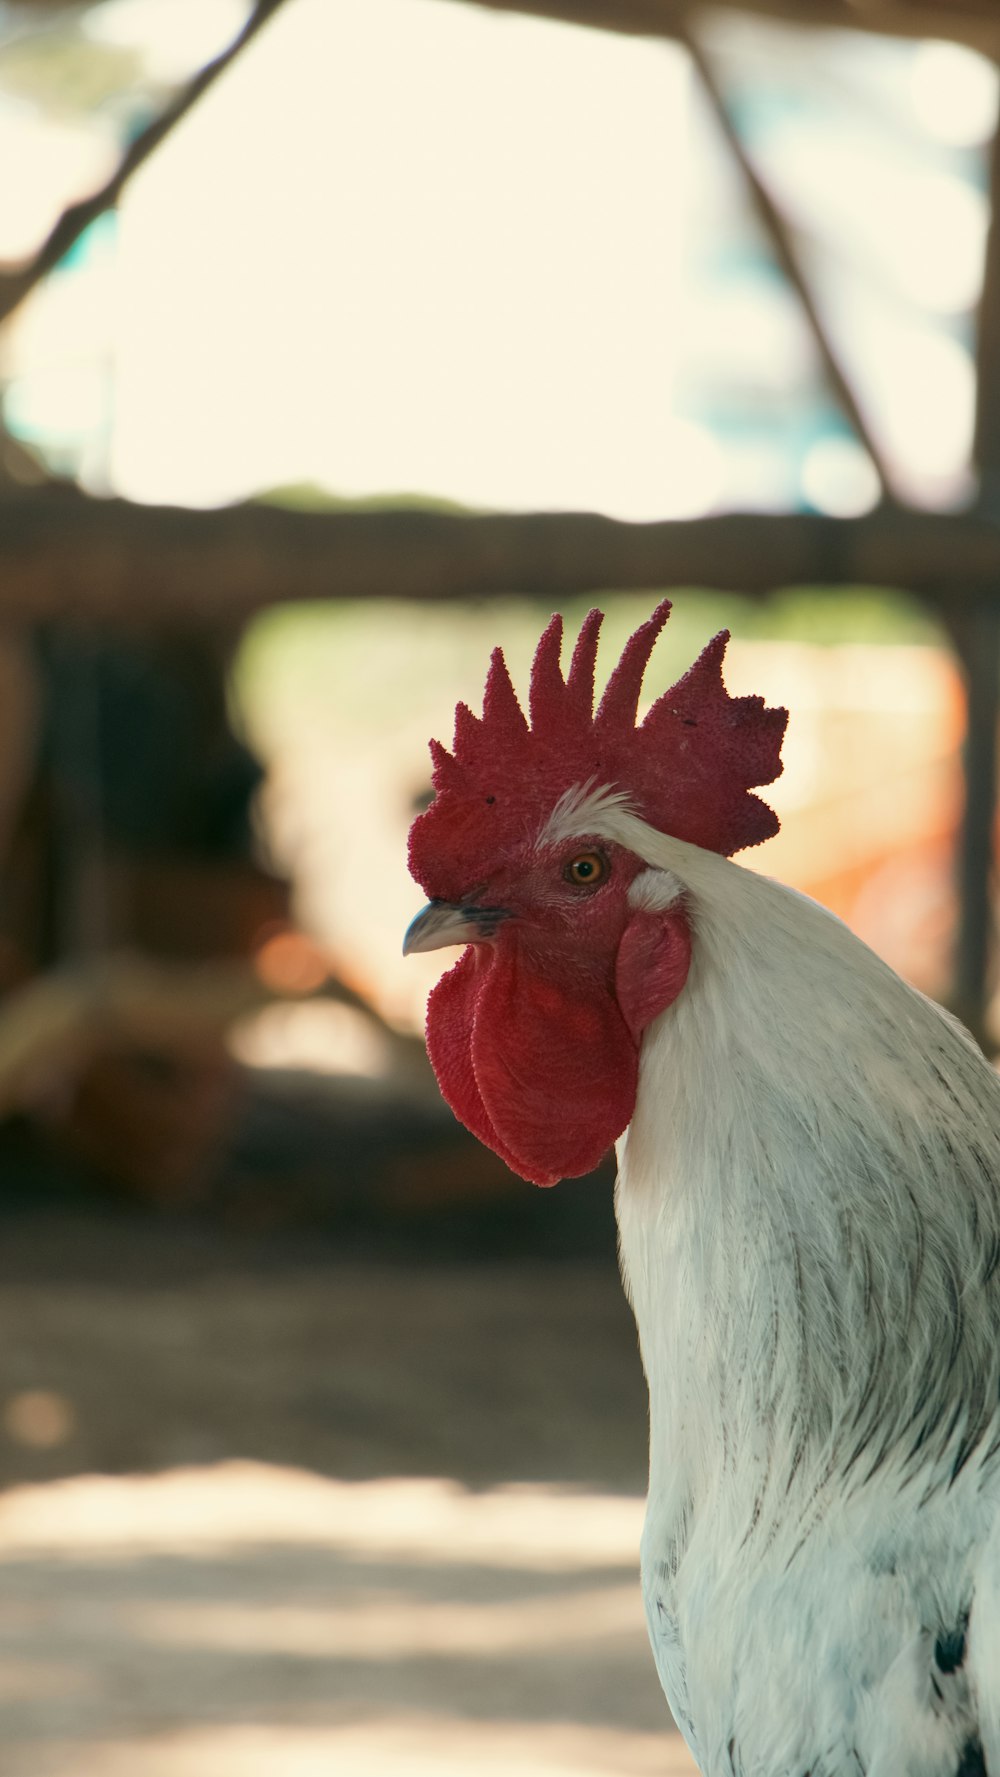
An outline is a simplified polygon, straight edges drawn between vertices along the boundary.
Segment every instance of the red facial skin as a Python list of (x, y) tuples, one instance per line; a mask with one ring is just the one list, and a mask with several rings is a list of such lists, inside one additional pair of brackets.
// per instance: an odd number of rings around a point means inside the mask
[[(471, 944), (433, 992), (428, 1005), (427, 1045), (443, 1094), (460, 1120), (522, 1176), (542, 1186), (591, 1171), (626, 1127), (634, 1110), (642, 1030), (682, 991), (690, 959), (690, 932), (681, 906), (662, 913), (636, 912), (627, 905), (628, 888), (645, 864), (629, 852), (600, 840), (577, 839), (541, 851), (526, 847), (469, 890), (467, 902), (507, 911), (491, 940)], [(606, 866), (599, 882), (580, 884), (567, 879), (571, 862), (595, 853)]]
[[(475, 908), (509, 910), (502, 923), (480, 922), (478, 938), (434, 991), (428, 1007), (428, 1047), (443, 1094), (462, 1121), (524, 1176), (543, 1185), (590, 1170), (627, 1126), (634, 1110), (642, 1032), (683, 990), (692, 944), (683, 905), (659, 913), (630, 911), (626, 890), (644, 866), (634, 855), (587, 839), (537, 853), (529, 842), (542, 821), (574, 788), (617, 788), (651, 829), (727, 856), (776, 832), (777, 816), (752, 792), (777, 778), (787, 713), (752, 697), (730, 697), (722, 673), (727, 633), (716, 636), (682, 677), (637, 720), (644, 671), (671, 609), (665, 599), (627, 642), (595, 710), (595, 665), (602, 614), (595, 610), (583, 621), (565, 678), (561, 666), (562, 618), (554, 616), (540, 639), (531, 670), (527, 715), (518, 702), (501, 650), (493, 652), (480, 717), (459, 703), (452, 752), (432, 741), (435, 800), (413, 823), (409, 843), (410, 870), (433, 902), (423, 935), (476, 931)], [(612, 869), (600, 883), (578, 886), (565, 880), (564, 869), (574, 854), (603, 849)]]

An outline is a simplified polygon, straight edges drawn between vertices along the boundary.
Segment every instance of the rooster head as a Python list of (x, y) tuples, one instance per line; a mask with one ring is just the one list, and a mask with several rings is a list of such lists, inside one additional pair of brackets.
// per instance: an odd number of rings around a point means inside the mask
[(591, 611), (582, 627), (565, 680), (561, 669), (562, 619), (555, 615), (541, 637), (531, 671), (528, 720), (518, 703), (501, 650), (492, 655), (480, 719), (459, 703), (452, 752), (431, 741), (435, 799), (410, 829), (410, 872), (431, 899), (406, 932), (405, 953), (463, 944), (465, 953), (431, 992), (427, 1016), (428, 1050), (443, 1094), (460, 1121), (522, 1176), (542, 1186), (591, 1171), (626, 1127), (634, 1109), (642, 1033), (685, 986), (692, 938), (683, 901), (664, 911), (651, 906), (636, 880), (648, 869), (644, 857), (600, 834), (609, 810), (624, 809), (658, 832), (728, 855), (774, 834), (778, 818), (751, 790), (778, 777), (786, 711), (766, 708), (760, 697), (730, 697), (721, 677), (728, 632), (717, 635), (683, 677), (636, 723), (644, 670), (671, 608), (666, 599), (628, 641), (595, 713), (594, 674), (602, 612)]

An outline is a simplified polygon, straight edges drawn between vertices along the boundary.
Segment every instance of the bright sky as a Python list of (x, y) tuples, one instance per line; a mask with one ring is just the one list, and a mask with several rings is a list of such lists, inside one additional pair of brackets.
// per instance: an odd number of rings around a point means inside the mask
[[(676, 48), (437, 0), (289, 0), (276, 19), (127, 190), (117, 244), (110, 227), (68, 273), (48, 280), (5, 331), (0, 368), (7, 421), (90, 487), (144, 499), (210, 504), (305, 479), (347, 496), (409, 492), (501, 507), (597, 507), (625, 517), (684, 516), (726, 506), (864, 512), (879, 495), (870, 458), (824, 407), (814, 346), (748, 224), (746, 201)], [(873, 42), (850, 32), (825, 35), (821, 64), (804, 35), (727, 18), (710, 45), (744, 114), (753, 154), (797, 233), (821, 302), (900, 491), (918, 503), (949, 506), (967, 495), (975, 393), (972, 317), (980, 280), (989, 203), (970, 154), (990, 136), (997, 110), (996, 68), (956, 45)], [(0, 259), (31, 253), (57, 210), (109, 169), (118, 140), (107, 117), (54, 121), (0, 87), (0, 142), (23, 170), (14, 190), (0, 190)], [(148, 73), (174, 80), (230, 39), (247, 13), (247, 0), (104, 0), (84, 15), (88, 33), (138, 53)]]
[(117, 489), (137, 499), (211, 503), (276, 483), (315, 478), (344, 495), (414, 490), (484, 505), (594, 507), (637, 518), (699, 505), (706, 441), (671, 419), (688, 86), (684, 60), (671, 47), (480, 11), (437, 0), (295, 0), (128, 190), (121, 227), (121, 332), (112, 469)]

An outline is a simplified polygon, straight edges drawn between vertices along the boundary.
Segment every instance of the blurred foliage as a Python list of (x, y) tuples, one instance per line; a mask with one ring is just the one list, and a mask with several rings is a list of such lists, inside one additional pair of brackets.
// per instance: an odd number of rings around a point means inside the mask
[[(256, 618), (245, 633), (234, 667), (233, 688), (236, 713), (295, 703), (328, 708), (338, 724), (364, 735), (395, 724), (419, 704), (438, 704), (446, 728), (450, 721), (449, 692), (457, 683), (473, 694), (482, 685), (491, 648), (502, 642), (516, 687), (525, 690), (531, 658), (550, 605), (537, 600), (496, 598), (474, 602), (350, 601), (273, 607)], [(831, 589), (800, 588), (759, 601), (696, 590), (675, 590), (672, 619), (647, 675), (647, 696), (655, 696), (677, 678), (713, 633), (726, 627), (739, 639), (799, 641), (819, 646), (851, 643), (941, 645), (944, 637), (935, 620), (913, 599), (863, 588)], [(597, 681), (602, 684), (629, 634), (648, 614), (660, 595), (652, 591), (562, 601), (570, 642), (592, 602), (607, 610)]]
[[(420, 704), (437, 704), (451, 718), (446, 693), (457, 683), (468, 691), (482, 685), (491, 647), (502, 642), (515, 684), (525, 689), (532, 655), (552, 603), (536, 599), (496, 597), (472, 602), (381, 600), (274, 606), (255, 619), (246, 632), (233, 671), (235, 711), (265, 710), (270, 703), (336, 704), (337, 723), (366, 734), (392, 724)], [(924, 605), (900, 593), (866, 587), (789, 588), (761, 600), (697, 589), (674, 589), (672, 618), (646, 677), (649, 698), (673, 683), (713, 633), (726, 627), (739, 639), (795, 641), (824, 646), (850, 643), (946, 646), (943, 629)], [(654, 590), (624, 593), (614, 591), (561, 601), (569, 639), (593, 603), (607, 611), (597, 678), (600, 687), (629, 635), (663, 595)], [(373, 510), (404, 507), (461, 513), (469, 508), (411, 493), (345, 500), (308, 482), (271, 491), (269, 500), (301, 510)]]
[(301, 511), (350, 511), (367, 512), (392, 509), (420, 510), (458, 515), (472, 515), (473, 509), (458, 501), (411, 492), (382, 493), (358, 497), (340, 496), (323, 488), (317, 483), (306, 481), (300, 483), (284, 484), (259, 496), (263, 502)]
[(143, 58), (138, 50), (98, 41), (86, 35), (79, 15), (59, 15), (0, 44), (0, 93), (31, 102), (50, 115), (76, 121), (114, 102), (141, 83), (144, 71)]

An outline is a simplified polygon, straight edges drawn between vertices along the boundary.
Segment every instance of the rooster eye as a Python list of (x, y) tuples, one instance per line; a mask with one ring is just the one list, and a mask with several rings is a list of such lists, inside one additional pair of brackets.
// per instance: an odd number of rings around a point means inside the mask
[(566, 880), (577, 886), (588, 887), (593, 886), (604, 878), (608, 870), (607, 859), (599, 852), (588, 852), (572, 859), (566, 866), (563, 873)]

